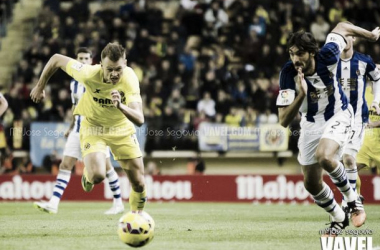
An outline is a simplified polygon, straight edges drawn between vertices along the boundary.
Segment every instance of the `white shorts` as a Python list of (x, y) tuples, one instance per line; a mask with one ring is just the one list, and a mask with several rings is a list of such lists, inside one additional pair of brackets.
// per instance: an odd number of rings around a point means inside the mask
[(365, 124), (363, 124), (362, 119), (361, 117), (355, 119), (355, 124), (352, 130), (347, 144), (344, 149), (344, 154), (352, 155), (355, 158), (361, 147), (363, 143), (365, 131)]
[[(69, 135), (65, 145), (64, 151), (62, 155), (72, 157), (80, 160), (82, 157), (80, 143), (80, 136), (78, 132), (76, 132), (72, 131)], [(106, 154), (106, 158), (109, 158), (110, 156), (110, 150), (108, 146), (107, 147)]]
[(340, 145), (340, 149), (337, 156), (340, 157), (343, 153), (343, 149), (347, 142), (352, 128), (354, 124), (354, 120), (353, 111), (350, 104), (346, 110), (338, 112), (325, 123), (317, 122), (314, 123), (306, 121), (306, 118), (302, 118), (301, 123), (301, 132), (298, 144), (299, 151), (298, 160), (301, 165), (305, 166), (314, 164), (318, 162), (315, 156), (316, 150), (318, 146), (321, 139), (324, 138), (332, 140), (336, 142)]

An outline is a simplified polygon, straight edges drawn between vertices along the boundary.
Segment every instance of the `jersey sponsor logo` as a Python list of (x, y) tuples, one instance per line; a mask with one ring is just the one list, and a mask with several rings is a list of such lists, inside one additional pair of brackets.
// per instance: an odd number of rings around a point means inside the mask
[(318, 78), (317, 80), (316, 78), (313, 82), (313, 84), (315, 84), (319, 82)]
[(81, 63), (77, 62), (77, 63), (72, 64), (71, 68), (76, 70), (79, 71), (81, 70), (84, 65)]
[(91, 146), (91, 144), (90, 143), (86, 143), (84, 146), (84, 150), (88, 150)]
[(361, 74), (360, 70), (358, 68), (356, 71), (357, 76), (360, 76)]
[(346, 91), (355, 91), (357, 90), (358, 80), (357, 78), (348, 78), (346, 79), (347, 81), (345, 82), (345, 78), (339, 78), (338, 81), (341, 85), (343, 90)]
[[(112, 100), (108, 98), (101, 98), (93, 97), (93, 101), (94, 101), (99, 104), (102, 106), (100, 107), (116, 107), (113, 104)], [(121, 102), (122, 104), (126, 104), (126, 99), (125, 95), (123, 91), (119, 91), (121, 96)]]
[(348, 70), (348, 67), (345, 67), (344, 70)]
[(325, 88), (321, 89), (316, 89), (316, 91), (314, 91), (310, 92), (310, 96), (312, 104), (313, 103), (317, 103), (319, 99), (326, 98), (333, 94), (334, 92), (333, 85), (330, 85)]
[(113, 104), (112, 100), (107, 98), (101, 98), (93, 97), (93, 101), (97, 102), (99, 104), (105, 105), (109, 104)]

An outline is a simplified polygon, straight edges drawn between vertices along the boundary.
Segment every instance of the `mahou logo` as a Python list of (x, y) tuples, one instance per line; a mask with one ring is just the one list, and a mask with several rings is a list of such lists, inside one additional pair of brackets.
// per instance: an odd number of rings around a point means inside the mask
[(37, 200), (42, 199), (48, 199), (51, 197), (52, 193), (55, 183), (48, 181), (34, 181), (28, 182), (23, 180), (20, 176), (17, 175), (12, 178), (12, 181), (7, 181), (0, 183), (0, 198), (7, 200), (15, 200), (26, 199), (24, 200), (33, 199)]
[[(170, 180), (161, 181), (153, 180), (152, 176), (145, 176), (145, 183), (146, 187), (147, 195), (149, 199), (162, 200), (170, 200), (174, 199), (181, 200), (190, 200), (193, 196), (192, 189), (192, 185), (190, 181), (168, 181)], [(127, 176), (119, 177), (121, 191), (121, 195), (123, 199), (128, 199), (130, 191), (130, 185)], [(104, 189), (105, 199), (112, 199), (113, 195), (107, 184), (105, 184)]]
[(237, 196), (239, 200), (258, 200), (262, 199), (271, 200), (292, 200), (296, 199), (301, 200), (306, 200), (310, 194), (305, 190), (303, 181), (299, 181), (295, 182), (286, 180), (286, 176), (280, 175), (273, 181), (264, 181), (262, 176), (238, 176), (235, 181), (237, 185)]

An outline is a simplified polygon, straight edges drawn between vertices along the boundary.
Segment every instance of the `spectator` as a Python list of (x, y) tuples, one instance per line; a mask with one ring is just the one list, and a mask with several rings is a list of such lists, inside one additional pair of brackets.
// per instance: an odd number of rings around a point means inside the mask
[[(140, 87), (144, 103), (144, 112), (149, 129), (161, 129), (164, 116), (176, 116), (173, 121), (165, 121), (168, 126), (180, 128), (198, 126), (200, 122), (212, 120), (219, 122), (225, 121), (231, 107), (243, 106), (246, 111), (241, 113), (242, 123), (247, 126), (254, 126), (260, 121), (276, 120), (272, 114), (278, 113), (275, 100), (278, 90), (278, 73), (288, 57), (285, 45), (289, 34), (301, 28), (312, 31), (319, 42), (324, 42), (326, 31), (336, 22), (346, 18), (351, 22), (361, 24), (369, 29), (375, 23), (379, 23), (380, 14), (377, 2), (372, 0), (361, 2), (355, 1), (311, 1), (313, 0), (267, 2), (263, 1), (233, 0), (181, 1), (181, 6), (174, 15), (167, 17), (167, 11), (154, 1), (128, 1), (119, 5), (109, 1), (104, 2), (102, 10), (92, 14), (89, 7), (89, 1), (75, 0), (68, 3), (69, 9), (59, 9), (59, 1), (45, 0), (45, 4), (39, 16), (35, 31), (17, 68), (17, 74), (9, 85), (9, 92), (6, 96), (10, 107), (4, 116), (4, 131), (8, 131), (13, 124), (28, 113), (28, 119), (43, 121), (64, 121), (70, 114), (67, 103), (67, 96), (61, 86), (68, 86), (68, 79), (62, 74), (51, 79), (51, 89), (46, 92), (45, 102), (41, 105), (31, 104), (29, 97), (30, 85), (36, 83), (36, 77), (41, 74), (42, 66), (55, 52), (72, 56), (78, 46), (89, 46), (94, 52), (94, 63), (100, 63), (100, 50), (108, 41), (117, 40), (125, 45), (127, 52), (128, 65), (134, 68), (140, 82)], [(370, 53), (374, 60), (380, 62), (380, 46), (375, 44), (370, 46), (360, 40), (356, 48), (360, 52)], [(163, 137), (153, 139), (153, 147), (160, 148)], [(207, 93), (211, 96), (209, 100), (198, 100)], [(6, 132), (7, 140), (13, 146), (13, 138)], [(1, 11), (10, 12), (6, 5), (1, 4)]]
[(218, 96), (216, 106), (216, 111), (224, 116), (226, 116), (229, 112), (230, 107), (234, 104), (233, 103), (231, 100), (230, 96), (223, 90), (219, 90), (218, 92)]
[(217, 30), (224, 26), (228, 24), (229, 19), (227, 14), (220, 5), (220, 4), (218, 1), (214, 0), (211, 4), (211, 8), (206, 11), (204, 17), (205, 21), (213, 24), (215, 30)]
[(181, 96), (180, 92), (178, 89), (174, 89), (172, 92), (171, 96), (169, 97), (167, 102), (167, 106), (171, 108), (174, 114), (179, 115), (179, 111), (185, 107), (186, 102), (183, 96)]
[(205, 92), (203, 96), (203, 99), (200, 100), (197, 105), (197, 110), (200, 114), (203, 111), (207, 116), (211, 118), (215, 116), (216, 112), (215, 107), (215, 102), (211, 97), (209, 92)]
[(326, 36), (330, 29), (330, 25), (324, 20), (323, 16), (319, 14), (319, 15), (316, 16), (316, 20), (311, 24), (310, 28), (311, 32), (318, 43), (321, 45), (325, 42)]
[(240, 127), (242, 125), (242, 121), (243, 119), (241, 115), (238, 112), (237, 108), (231, 106), (229, 114), (225, 117), (225, 122), (228, 126), (233, 127)]

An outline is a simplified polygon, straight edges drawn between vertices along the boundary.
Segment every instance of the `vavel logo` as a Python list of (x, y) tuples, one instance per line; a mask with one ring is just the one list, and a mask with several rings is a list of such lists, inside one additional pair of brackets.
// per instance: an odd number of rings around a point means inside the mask
[(378, 249), (377, 247), (373, 248), (372, 239), (372, 237), (321, 237), (321, 250), (371, 250)]
[[(190, 200), (193, 196), (192, 189), (192, 185), (190, 181), (170, 181), (166, 180), (161, 182), (159, 181), (153, 180), (152, 176), (145, 176), (145, 182), (148, 199), (163, 200), (169, 200), (173, 199), (182, 200)], [(125, 176), (119, 178), (121, 191), (121, 195), (123, 199), (128, 199), (130, 191), (130, 186), (128, 178)], [(109, 187), (108, 183), (105, 183), (104, 188), (104, 194), (106, 199), (112, 199), (113, 195)]]
[(299, 181), (295, 182), (287, 180), (285, 176), (280, 175), (273, 181), (268, 181), (264, 183), (262, 176), (240, 176), (236, 178), (237, 188), (237, 195), (238, 199), (242, 200), (246, 199), (247, 200), (258, 200), (262, 199), (287, 200), (285, 199), (291, 200), (296, 199), (300, 200), (304, 200), (308, 198), (309, 194), (304, 187), (303, 181)]

